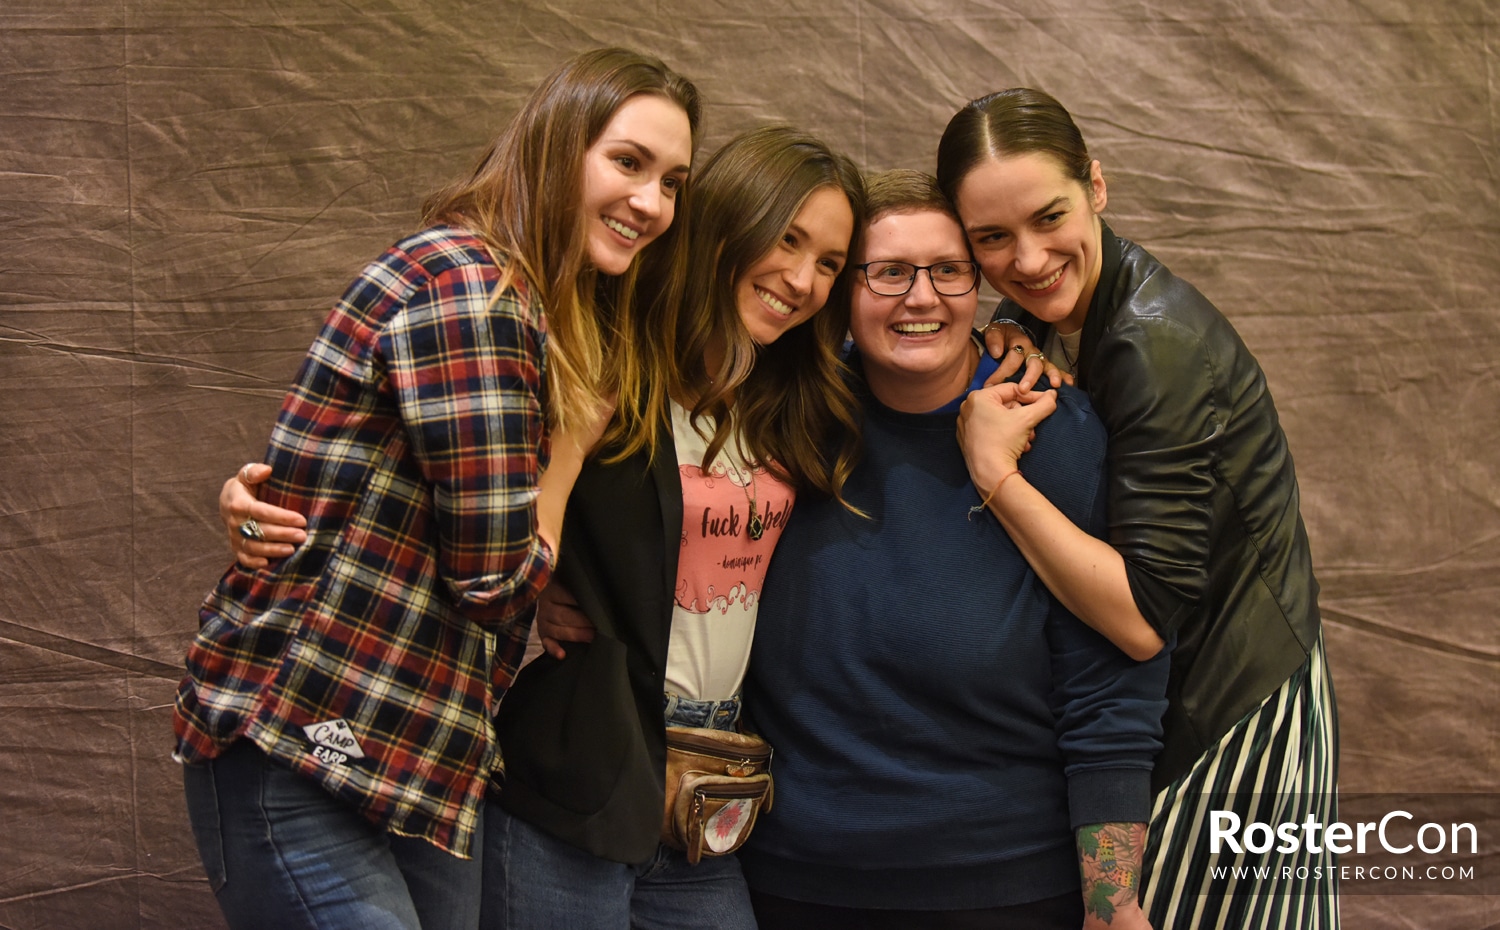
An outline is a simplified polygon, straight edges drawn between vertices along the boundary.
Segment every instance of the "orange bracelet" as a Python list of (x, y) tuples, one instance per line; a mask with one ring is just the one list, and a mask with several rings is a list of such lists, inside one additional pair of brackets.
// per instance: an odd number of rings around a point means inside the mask
[(1015, 469), (1010, 472), (1002, 476), (996, 483), (993, 488), (981, 503), (970, 508), (969, 513), (970, 519), (974, 515), (985, 511), (992, 500), (999, 491), (1004, 482), (1010, 477), (1020, 474), (1019, 469)]

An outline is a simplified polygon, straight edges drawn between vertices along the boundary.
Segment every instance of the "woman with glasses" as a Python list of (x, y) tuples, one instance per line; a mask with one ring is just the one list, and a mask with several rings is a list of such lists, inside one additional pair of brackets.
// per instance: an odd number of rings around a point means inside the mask
[[(1167, 656), (1137, 664), (1075, 618), (1051, 596), (995, 519), (979, 507), (954, 433), (959, 404), (997, 368), (972, 337), (979, 274), (952, 208), (929, 175), (896, 170), (869, 179), (869, 210), (849, 324), (855, 347), (850, 359), (862, 408), (863, 455), (843, 490), (862, 517), (830, 501), (799, 501), (766, 580), (745, 698), (752, 725), (776, 747), (776, 798), (740, 855), (762, 930), (825, 928), (1066, 928), (1085, 926), (1085, 913), (1116, 928), (1144, 925), (1135, 895), (1167, 674)], [(1038, 429), (1030, 460), (1048, 498), (1090, 532), (1103, 532), (1104, 431), (1081, 391), (1060, 387), (1058, 415)]]

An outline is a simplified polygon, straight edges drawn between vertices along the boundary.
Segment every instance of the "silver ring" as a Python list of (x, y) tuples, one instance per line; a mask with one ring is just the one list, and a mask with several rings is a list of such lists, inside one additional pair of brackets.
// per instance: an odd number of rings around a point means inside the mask
[(248, 469), (256, 463), (247, 463), (239, 470), (238, 477), (241, 482), (247, 485), (251, 483), (248, 476)]
[(1021, 345), (1017, 344), (1012, 347), (1013, 351), (1019, 354), (1023, 354), (1025, 352), (1025, 348)]
[(246, 539), (256, 541), (264, 541), (265, 537), (262, 529), (256, 520), (250, 518), (239, 524), (238, 531), (240, 535)]

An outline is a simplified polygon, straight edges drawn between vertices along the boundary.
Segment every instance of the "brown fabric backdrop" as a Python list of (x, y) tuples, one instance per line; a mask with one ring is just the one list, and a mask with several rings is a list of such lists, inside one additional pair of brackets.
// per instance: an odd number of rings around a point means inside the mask
[[(358, 267), (411, 226), (421, 196), (468, 165), (540, 76), (568, 54), (603, 43), (647, 48), (697, 80), (707, 99), (707, 148), (760, 121), (790, 121), (819, 132), (868, 168), (929, 167), (945, 119), (967, 98), (1017, 83), (1047, 88), (1075, 112), (1110, 180), (1110, 221), (1202, 288), (1235, 322), (1269, 374), (1298, 463), (1340, 702), (1346, 791), (1497, 791), (1500, 635), (1492, 618), (1500, 573), (1500, 409), (1495, 360), (1500, 351), (1500, 199), (1497, 195), (1500, 15), (1489, 0), (1273, 2), (936, 0), (600, 3), (259, 0), (7, 0), (0, 9), (0, 654), (0, 928), (165, 928), (221, 925), (189, 836), (170, 748), (170, 703), (199, 600), (227, 562), (213, 503), (221, 479), (260, 454), (283, 391), (325, 311)], [(1500, 923), (1496, 898), (1345, 898), (1346, 927), (1480, 927)]]

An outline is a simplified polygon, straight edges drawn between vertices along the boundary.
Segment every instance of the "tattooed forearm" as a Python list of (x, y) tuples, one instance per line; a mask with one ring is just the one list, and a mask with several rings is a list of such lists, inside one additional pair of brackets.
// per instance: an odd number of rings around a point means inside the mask
[(1107, 924), (1112, 923), (1117, 911), (1123, 907), (1133, 908), (1136, 903), (1141, 870), (1146, 828), (1145, 823), (1104, 823), (1082, 827), (1077, 834), (1082, 888), (1086, 917)]

